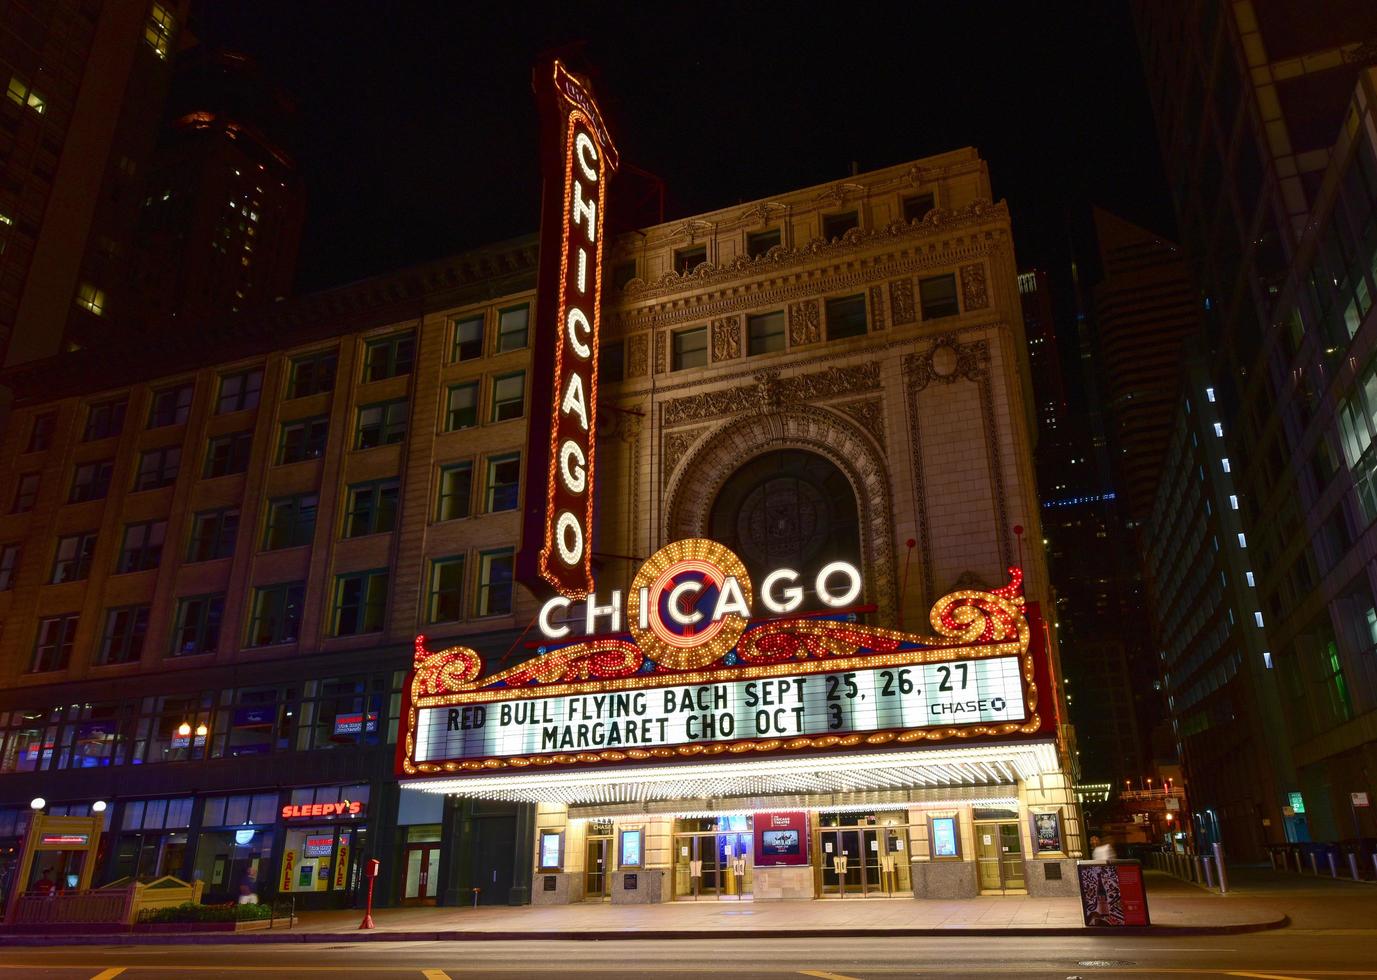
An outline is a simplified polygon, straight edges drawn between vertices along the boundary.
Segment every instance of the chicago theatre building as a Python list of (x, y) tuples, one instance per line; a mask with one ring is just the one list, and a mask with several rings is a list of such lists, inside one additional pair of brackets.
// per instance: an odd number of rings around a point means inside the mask
[[(975, 150), (965, 149), (622, 235), (576, 261), (577, 222), (554, 242), (602, 294), (576, 318), (570, 296), (537, 290), (538, 242), (514, 241), (198, 327), (170, 326), (141, 348), (83, 351), (8, 372), (17, 399), (0, 464), (0, 868), (6, 891), (32, 797), (65, 814), (109, 803), (95, 882), (168, 874), (205, 881), (208, 901), (252, 891), (321, 906), (354, 904), (366, 858), (381, 860), (380, 902), (633, 902), (1071, 893), (1084, 842), (1071, 779), (1074, 744), (1060, 714), (1056, 649), (1032, 466), (1032, 401), (1009, 219)], [(522, 564), (535, 553), (574, 569), (582, 586), (544, 589)], [(601, 189), (611, 172), (582, 145), (573, 159)]]

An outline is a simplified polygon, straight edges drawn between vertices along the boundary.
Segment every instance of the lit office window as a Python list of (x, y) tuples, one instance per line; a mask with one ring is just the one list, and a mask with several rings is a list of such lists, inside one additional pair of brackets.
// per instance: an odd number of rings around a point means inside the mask
[(76, 304), (80, 307), (95, 315), (99, 316), (103, 314), (106, 300), (104, 291), (89, 283), (82, 282), (78, 287), (76, 297)]
[(8, 99), (21, 106), (25, 106), (40, 114), (44, 112), (46, 105), (45, 99), (38, 93), (32, 89), (27, 81), (16, 75), (11, 78), (7, 92)]
[(170, 46), (176, 24), (174, 15), (164, 5), (154, 2), (151, 8), (144, 32), (144, 40), (160, 59), (166, 60), (169, 55)]

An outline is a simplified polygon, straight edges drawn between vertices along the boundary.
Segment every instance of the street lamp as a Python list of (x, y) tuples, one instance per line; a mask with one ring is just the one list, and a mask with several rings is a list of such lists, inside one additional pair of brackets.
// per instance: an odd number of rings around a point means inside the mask
[(36, 797), (30, 801), (30, 808), (35, 811), (41, 811), (46, 807), (47, 801), (42, 797)]
[(208, 727), (204, 724), (199, 724), (196, 729), (196, 736), (203, 738), (208, 734)]
[(189, 736), (191, 733), (191, 726), (187, 721), (180, 724), (177, 730), (178, 735), (183, 736)]
[(107, 803), (101, 799), (92, 804), (92, 811), (97, 814), (105, 812), (107, 808)]

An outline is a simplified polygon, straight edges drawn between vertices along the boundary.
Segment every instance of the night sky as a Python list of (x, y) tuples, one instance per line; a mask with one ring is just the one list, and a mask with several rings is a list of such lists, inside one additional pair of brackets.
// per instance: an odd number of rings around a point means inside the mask
[(1169, 235), (1173, 224), (1128, 4), (908, 4), (512, 3), (379, 3), (360, 0), (200, 0), (190, 27), (204, 42), (250, 53), (299, 105), (294, 145), (310, 194), (297, 288), (307, 290), (342, 283), (536, 230), (540, 197), (537, 117), (529, 81), (539, 53), (575, 43), (597, 72), (593, 82), (625, 162), (661, 177), (667, 186), (666, 220), (845, 177), (853, 161), (864, 171), (971, 144), (988, 160), (996, 194), (1012, 205), (1020, 265), (1066, 266), (1068, 229), (1084, 229), (1093, 202)]

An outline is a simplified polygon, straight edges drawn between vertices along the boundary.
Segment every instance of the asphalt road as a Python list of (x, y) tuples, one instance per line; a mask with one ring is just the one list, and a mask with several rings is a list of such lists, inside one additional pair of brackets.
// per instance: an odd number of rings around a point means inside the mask
[(1294, 928), (1262, 933), (1197, 938), (1057, 937), (675, 941), (377, 943), (301, 945), (10, 948), (0, 951), (0, 979), (73, 978), (149, 980), (230, 978), (407, 977), (425, 980), (482, 976), (511, 980), (552, 977), (678, 978), (701, 977), (763, 978), (810, 977), (824, 980), (891, 980), (896, 977), (987, 978), (999, 975), (1034, 978), (1242, 977), (1263, 980), (1308, 980), (1329, 977), (1377, 977), (1377, 921), (1369, 928)]

